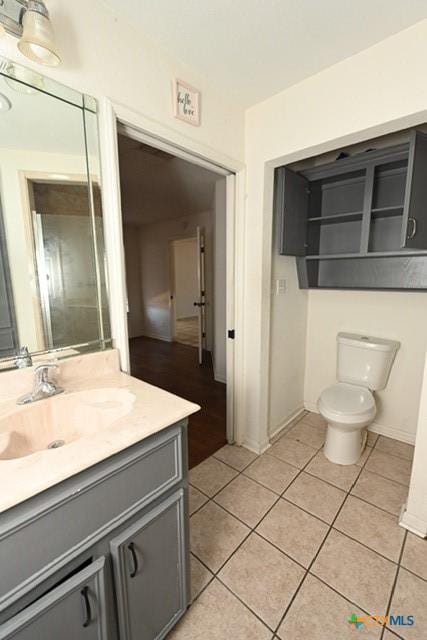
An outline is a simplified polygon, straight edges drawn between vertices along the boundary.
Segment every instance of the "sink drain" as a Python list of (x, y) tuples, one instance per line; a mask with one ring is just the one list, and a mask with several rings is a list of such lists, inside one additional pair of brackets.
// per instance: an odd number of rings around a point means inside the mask
[(55, 440), (48, 445), (47, 449), (56, 449), (61, 447), (65, 445), (66, 444), (64, 440)]

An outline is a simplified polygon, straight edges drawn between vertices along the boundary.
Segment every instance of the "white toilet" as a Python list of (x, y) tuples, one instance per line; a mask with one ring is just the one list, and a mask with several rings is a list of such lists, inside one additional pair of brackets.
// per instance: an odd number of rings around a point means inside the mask
[(373, 422), (376, 414), (376, 403), (372, 392), (385, 388), (396, 353), (400, 346), (400, 342), (348, 333), (339, 333), (337, 337), (337, 383), (323, 391), (318, 401), (318, 408), (321, 415), (327, 420), (328, 424), (324, 453), (331, 462), (343, 465), (353, 464), (358, 461), (365, 447), (367, 436), (366, 427)]

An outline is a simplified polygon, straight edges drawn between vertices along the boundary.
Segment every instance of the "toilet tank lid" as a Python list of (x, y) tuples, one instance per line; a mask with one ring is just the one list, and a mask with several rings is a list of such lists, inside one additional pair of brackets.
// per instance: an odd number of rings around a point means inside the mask
[(348, 344), (356, 347), (359, 346), (361, 347), (379, 351), (397, 351), (400, 346), (400, 342), (386, 339), (369, 336), (362, 334), (340, 332), (337, 336), (337, 342), (343, 344)]

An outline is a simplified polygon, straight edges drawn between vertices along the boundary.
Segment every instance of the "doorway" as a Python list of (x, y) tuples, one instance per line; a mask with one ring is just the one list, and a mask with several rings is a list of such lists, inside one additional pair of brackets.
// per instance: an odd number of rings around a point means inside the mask
[(123, 235), (126, 275), (130, 369), (132, 375), (201, 405), (201, 411), (189, 419), (189, 466), (195, 466), (227, 443), (227, 323), (226, 178), (223, 171), (217, 172), (176, 156), (171, 152), (153, 147), (121, 130), (118, 137)]

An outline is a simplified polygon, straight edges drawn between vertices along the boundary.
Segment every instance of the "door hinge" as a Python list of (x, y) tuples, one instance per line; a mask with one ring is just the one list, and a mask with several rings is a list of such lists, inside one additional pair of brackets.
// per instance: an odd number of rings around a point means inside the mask
[(205, 252), (205, 247), (200, 247), (200, 253), (204, 254)]
[(229, 339), (233, 339), (234, 341), (235, 337), (235, 331), (234, 329), (232, 330), (228, 330), (228, 337)]
[(202, 335), (203, 338), (206, 338), (206, 332), (203, 332)]

